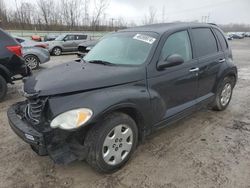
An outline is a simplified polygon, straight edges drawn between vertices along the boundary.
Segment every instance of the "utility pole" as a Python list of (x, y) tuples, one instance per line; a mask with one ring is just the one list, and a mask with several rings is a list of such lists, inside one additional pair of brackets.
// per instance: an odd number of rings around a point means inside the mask
[(111, 19), (111, 24), (112, 30), (114, 27), (114, 20), (116, 19), (112, 18)]

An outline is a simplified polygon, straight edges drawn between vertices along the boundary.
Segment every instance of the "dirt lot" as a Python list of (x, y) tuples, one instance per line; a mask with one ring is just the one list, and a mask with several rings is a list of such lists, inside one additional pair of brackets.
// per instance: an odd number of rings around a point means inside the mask
[[(232, 102), (227, 110), (223, 112), (215, 112), (207, 110), (200, 111), (189, 118), (185, 119), (162, 130), (148, 138), (145, 144), (139, 146), (135, 154), (127, 165), (122, 169), (114, 174), (106, 175), (98, 174), (93, 170), (84, 162), (76, 162), (67, 166), (60, 166), (56, 165), (47, 157), (39, 157), (31, 150), (29, 146), (17, 137), (9, 127), (7, 120), (6, 113), (7, 108), (12, 104), (23, 99), (18, 93), (18, 89), (21, 85), (21, 82), (14, 86), (10, 86), (10, 90), (6, 101), (0, 104), (0, 118), (1, 122), (0, 141), (0, 187), (19, 187), (23, 188), (36, 187), (88, 187), (108, 187), (163, 187), (172, 188), (181, 187), (185, 188), (190, 187), (205, 187), (250, 188), (250, 39), (230, 41), (233, 51), (234, 57), (239, 69), (239, 80), (234, 91)], [(68, 55), (57, 58), (52, 58), (52, 62), (42, 66), (45, 68), (52, 66), (57, 62), (66, 61), (77, 56)]]

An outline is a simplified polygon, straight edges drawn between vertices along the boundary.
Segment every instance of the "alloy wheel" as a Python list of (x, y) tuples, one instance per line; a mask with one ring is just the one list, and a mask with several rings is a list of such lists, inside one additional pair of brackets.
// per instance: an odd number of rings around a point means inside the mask
[(29, 56), (25, 58), (26, 65), (31, 69), (33, 69), (37, 68), (37, 67), (39, 63), (38, 59), (36, 57), (32, 56)]

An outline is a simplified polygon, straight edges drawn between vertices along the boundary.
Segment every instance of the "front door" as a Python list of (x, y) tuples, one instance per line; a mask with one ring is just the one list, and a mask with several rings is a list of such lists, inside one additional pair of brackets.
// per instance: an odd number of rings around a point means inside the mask
[[(161, 115), (161, 119), (163, 120), (175, 115), (182, 111), (194, 106), (197, 92), (197, 61), (193, 59), (192, 50), (189, 34), (188, 30), (185, 30), (166, 35), (166, 39), (161, 51), (158, 62), (163, 61), (171, 55), (176, 54), (181, 55), (185, 63), (175, 66), (166, 68), (163, 70), (158, 70), (153, 76), (148, 78), (149, 91), (152, 97), (152, 104), (154, 104), (154, 100), (160, 100), (160, 104), (164, 104), (163, 106), (164, 110), (158, 110), (161, 111), (165, 111), (165, 113)], [(159, 104), (159, 101), (155, 102), (155, 104)], [(156, 110), (159, 107), (155, 107)]]
[(64, 47), (64, 51), (74, 51), (76, 50), (75, 35), (68, 35), (64, 38), (63, 47)]

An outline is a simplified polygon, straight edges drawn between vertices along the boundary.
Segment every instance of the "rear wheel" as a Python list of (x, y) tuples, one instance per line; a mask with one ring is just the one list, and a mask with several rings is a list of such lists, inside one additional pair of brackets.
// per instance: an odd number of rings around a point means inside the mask
[(36, 56), (32, 55), (28, 55), (24, 57), (26, 65), (32, 70), (34, 70), (38, 68), (39, 66), (40, 61), (39, 60)]
[(5, 79), (0, 75), (0, 102), (5, 98), (7, 91), (7, 84)]
[(125, 114), (121, 113), (114, 113), (109, 116), (100, 124), (96, 125), (88, 132), (85, 143), (88, 148), (89, 146), (89, 152), (87, 157), (87, 161), (90, 165), (96, 169), (101, 172), (112, 172), (117, 170), (121, 167), (127, 162), (134, 151), (136, 147), (138, 140), (138, 130), (135, 121), (129, 116)]
[(218, 89), (216, 95), (215, 99), (213, 103), (213, 109), (216, 110), (221, 111), (226, 109), (229, 104), (230, 103), (233, 91), (234, 83), (234, 79), (230, 78), (231, 77), (226, 77), (220, 84)]

